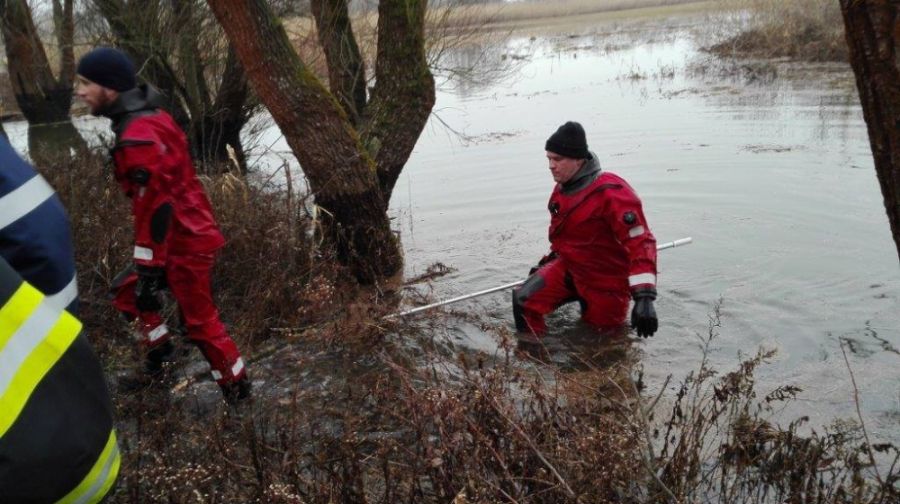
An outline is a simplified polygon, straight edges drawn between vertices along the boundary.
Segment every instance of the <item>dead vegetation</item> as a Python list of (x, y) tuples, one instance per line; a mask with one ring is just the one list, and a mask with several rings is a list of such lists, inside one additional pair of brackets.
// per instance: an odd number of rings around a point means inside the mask
[[(448, 8), (435, 7), (436, 17), (443, 18), (448, 26), (460, 26), (514, 27), (518, 24), (539, 20), (548, 20), (556, 18), (585, 16), (593, 14), (681, 5), (695, 3), (706, 3), (698, 0), (554, 0), (552, 1), (528, 1), (509, 3), (492, 3), (468, 6), (462, 9), (452, 6)], [(445, 15), (444, 10), (448, 11)]]
[(838, 2), (830, 0), (730, 0), (724, 4), (728, 9), (746, 14), (746, 20), (741, 16), (744, 26), (740, 33), (711, 47), (710, 51), (723, 56), (735, 56), (765, 58), (785, 57), (797, 60), (820, 62), (844, 62), (848, 60), (847, 44), (844, 35), (844, 27)]

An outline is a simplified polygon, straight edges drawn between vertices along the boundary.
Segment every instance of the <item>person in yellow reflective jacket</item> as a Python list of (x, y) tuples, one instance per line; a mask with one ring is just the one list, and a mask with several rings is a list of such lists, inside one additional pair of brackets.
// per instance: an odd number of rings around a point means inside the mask
[(112, 416), (112, 408), (101, 365), (82, 331), (82, 323), (68, 310), (77, 308), (77, 293), (67, 219), (59, 201), (48, 184), (0, 138), (0, 503), (97, 503), (110, 493), (118, 474), (120, 458)]

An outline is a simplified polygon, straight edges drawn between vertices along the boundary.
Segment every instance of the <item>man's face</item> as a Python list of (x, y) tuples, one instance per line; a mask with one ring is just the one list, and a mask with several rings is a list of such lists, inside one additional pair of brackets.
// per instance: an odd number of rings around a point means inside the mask
[(118, 98), (118, 92), (104, 87), (79, 75), (76, 77), (75, 96), (85, 103), (90, 110), (91, 114), (96, 115), (110, 104)]
[(549, 162), (549, 168), (555, 182), (562, 184), (566, 183), (577, 173), (583, 164), (585, 160), (566, 157), (550, 151), (546, 151), (546, 155)]

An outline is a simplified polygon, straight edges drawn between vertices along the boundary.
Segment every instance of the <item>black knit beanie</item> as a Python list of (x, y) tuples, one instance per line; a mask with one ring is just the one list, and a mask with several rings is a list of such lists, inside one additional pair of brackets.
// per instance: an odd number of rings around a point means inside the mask
[(136, 87), (135, 68), (129, 57), (121, 51), (113, 48), (99, 47), (85, 54), (79, 61), (76, 73), (93, 82), (110, 89), (120, 92), (128, 91)]
[(577, 159), (590, 159), (591, 155), (588, 149), (585, 132), (582, 126), (577, 122), (569, 121), (559, 127), (550, 137), (546, 142), (545, 150), (567, 157)]

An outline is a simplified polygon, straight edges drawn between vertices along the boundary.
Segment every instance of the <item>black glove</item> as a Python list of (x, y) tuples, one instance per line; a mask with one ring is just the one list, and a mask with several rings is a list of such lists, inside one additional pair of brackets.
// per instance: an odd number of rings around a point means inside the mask
[(658, 330), (658, 321), (653, 302), (656, 298), (656, 290), (653, 288), (645, 288), (633, 292), (632, 296), (634, 300), (634, 304), (631, 315), (631, 327), (636, 330), (638, 336), (645, 337), (650, 337)]
[(532, 267), (529, 271), (529, 276), (533, 275), (536, 272), (544, 265), (557, 258), (558, 254), (554, 251), (551, 251), (549, 254), (545, 255), (541, 258), (536, 266)]
[(164, 270), (160, 268), (138, 266), (136, 269), (138, 277), (135, 289), (136, 295), (136, 305), (139, 311), (146, 312), (152, 312), (159, 311), (162, 307), (159, 297), (159, 292), (166, 287)]

